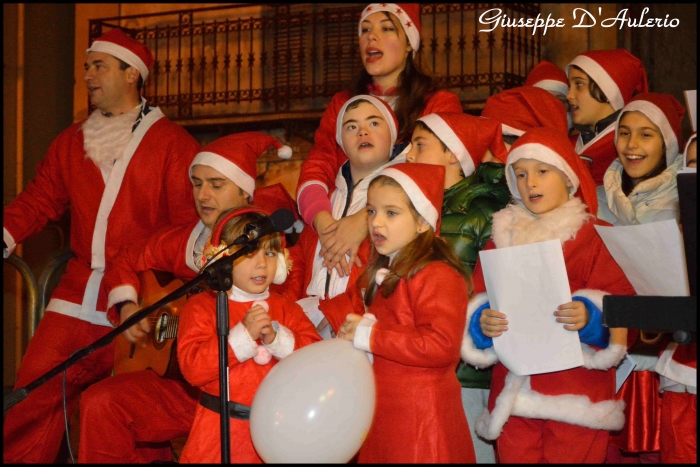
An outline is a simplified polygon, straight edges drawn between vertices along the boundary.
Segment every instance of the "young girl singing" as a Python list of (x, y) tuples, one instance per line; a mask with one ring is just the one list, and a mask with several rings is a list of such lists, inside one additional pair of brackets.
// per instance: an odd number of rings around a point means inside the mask
[[(261, 238), (259, 250), (235, 260), (232, 274), (233, 285), (229, 293), (229, 409), (234, 408), (230, 421), (231, 461), (235, 463), (263, 463), (252, 445), (248, 417), (249, 409), (258, 386), (277, 361), (287, 356), (297, 349), (320, 339), (313, 326), (299, 306), (282, 296), (268, 291), (270, 284), (283, 282), (287, 274), (283, 234), (277, 233)], [(177, 350), (181, 370), (187, 381), (203, 390), (193, 424), (181, 457), (182, 463), (217, 463), (221, 461), (219, 399), (219, 357), (216, 321), (216, 293), (209, 292), (197, 295), (188, 300), (181, 313)], [(246, 225), (261, 219), (263, 212), (258, 208), (248, 207), (226, 213), (217, 223), (212, 234), (210, 247), (205, 250), (205, 255), (212, 256), (224, 249), (223, 255), (234, 253), (226, 248), (243, 233)]]
[[(415, 163), (397, 165), (383, 169), (370, 185), (368, 195), (368, 226), (374, 250), (367, 270), (358, 283), (364, 286), (364, 304), (369, 311), (363, 315), (349, 314), (339, 331), (339, 337), (352, 341), (356, 348), (373, 353), (376, 388), (376, 410), (372, 426), (359, 454), (360, 463), (475, 463), (475, 458), (467, 421), (461, 403), (461, 387), (455, 375), (465, 318), (469, 282), (452, 247), (436, 235), (439, 230), (445, 171), (442, 166)], [(361, 293), (354, 293), (355, 301)]]

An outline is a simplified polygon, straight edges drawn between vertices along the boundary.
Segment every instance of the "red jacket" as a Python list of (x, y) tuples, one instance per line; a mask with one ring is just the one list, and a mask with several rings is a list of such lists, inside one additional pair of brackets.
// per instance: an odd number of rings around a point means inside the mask
[(606, 128), (588, 143), (584, 145), (580, 135), (575, 138), (575, 150), (584, 160), (588, 162), (591, 174), (596, 186), (602, 186), (605, 173), (612, 163), (618, 157), (617, 154), (614, 140), (615, 130), (615, 124), (613, 123)]

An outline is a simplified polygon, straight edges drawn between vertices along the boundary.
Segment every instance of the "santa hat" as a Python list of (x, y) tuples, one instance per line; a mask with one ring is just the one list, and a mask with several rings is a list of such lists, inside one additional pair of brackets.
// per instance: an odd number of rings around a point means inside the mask
[(575, 57), (572, 62), (567, 65), (566, 70), (568, 77), (570, 66), (575, 65), (585, 72), (601, 89), (615, 111), (622, 109), (636, 93), (648, 92), (647, 77), (644, 66), (641, 61), (623, 48), (614, 50), (595, 50), (582, 53)]
[(499, 122), (462, 113), (433, 113), (417, 119), (424, 123), (447, 147), (459, 161), (465, 176), (469, 176), (475, 171), (487, 149), (491, 149), (495, 156), (504, 162), (507, 156), (502, 140), (501, 129)]
[(645, 115), (652, 123), (659, 127), (666, 147), (666, 159), (667, 165), (671, 165), (678, 155), (681, 136), (681, 124), (682, 118), (685, 112), (685, 108), (670, 94), (652, 93), (641, 93), (632, 98), (630, 102), (625, 106), (618, 116), (616, 124), (614, 139), (617, 144), (620, 122), (623, 115), (629, 111), (638, 111)]
[(258, 132), (243, 132), (222, 137), (210, 143), (200, 152), (196, 155), (190, 166), (189, 175), (192, 176), (193, 166), (198, 164), (211, 167), (225, 176), (253, 198), (257, 173), (256, 159), (272, 147), (278, 148), (278, 157), (285, 159), (291, 158), (292, 152), (291, 148), (281, 144), (275, 137)]
[(524, 84), (526, 86), (532, 86), (541, 88), (551, 92), (557, 92), (566, 95), (569, 90), (569, 85), (566, 73), (553, 63), (542, 59), (530, 72)]
[(286, 209), (293, 213), (295, 221), (293, 225), (284, 233), (290, 233), (293, 231), (302, 232), (304, 225), (303, 220), (300, 219), (297, 208), (297, 203), (293, 200), (284, 186), (280, 183), (276, 183), (271, 185), (266, 186), (256, 189), (255, 194), (255, 204), (270, 212), (273, 212), (278, 209)]
[(358, 26), (358, 36), (362, 36), (362, 23), (368, 16), (377, 12), (387, 12), (393, 14), (399, 21), (404, 30), (413, 51), (414, 58), (420, 46), (420, 4), (403, 4), (383, 3), (381, 4), (370, 4), (362, 11)]
[(444, 190), (445, 167), (444, 166), (419, 163), (400, 163), (384, 169), (378, 174), (392, 178), (402, 187), (418, 213), (428, 222), (435, 232), (436, 237), (439, 233), (440, 222)]
[(358, 100), (366, 100), (376, 107), (380, 112), (389, 126), (391, 138), (391, 143), (390, 147), (393, 148), (396, 142), (398, 131), (398, 120), (394, 112), (391, 108), (388, 103), (376, 97), (369, 95), (362, 94), (353, 97), (347, 101), (339, 111), (336, 123), (336, 140), (339, 146), (345, 151), (342, 140), (342, 125), (343, 117), (349, 105)]
[(566, 135), (548, 128), (537, 128), (523, 134), (512, 146), (507, 159), (505, 173), (508, 186), (511, 193), (516, 199), (521, 199), (514, 170), (512, 166), (519, 159), (532, 159), (549, 164), (561, 170), (568, 177), (572, 184), (571, 192), (573, 196), (581, 197), (583, 203), (587, 205), (589, 213), (597, 214), (597, 197), (595, 184), (587, 167), (575, 151), (573, 146)]
[[(231, 220), (244, 214), (253, 212), (262, 214), (266, 216), (270, 216), (270, 212), (263, 208), (256, 206), (248, 206), (242, 208), (231, 210), (218, 220), (212, 232), (210, 239), (210, 246), (205, 248), (205, 256), (211, 257), (224, 256), (228, 256), (234, 253), (226, 251), (221, 253), (222, 250), (226, 250), (233, 245), (228, 245), (221, 238), (223, 230), (227, 223)], [(286, 279), (290, 268), (287, 259), (288, 253), (286, 250), (286, 242), (284, 234), (280, 235), (281, 249), (277, 256), (277, 265), (273, 282), (275, 284), (282, 284)]]
[(688, 150), (690, 146), (693, 141), (696, 141), (697, 133), (698, 132), (694, 132), (689, 138), (685, 146), (685, 148), (683, 154), (683, 167), (687, 167), (687, 162)]
[(480, 116), (499, 121), (502, 125), (502, 131), (504, 135), (512, 135), (519, 136), (534, 128), (550, 128), (560, 132), (564, 135), (568, 135), (567, 111), (562, 102), (550, 93), (541, 88), (529, 86), (523, 86), (502, 91), (489, 97)]
[(154, 61), (152, 54), (149, 47), (127, 36), (121, 29), (115, 28), (96, 39), (86, 51), (86, 55), (92, 52), (100, 52), (109, 54), (123, 61), (129, 65), (137, 69), (145, 82), (149, 74), (148, 68), (153, 65)]

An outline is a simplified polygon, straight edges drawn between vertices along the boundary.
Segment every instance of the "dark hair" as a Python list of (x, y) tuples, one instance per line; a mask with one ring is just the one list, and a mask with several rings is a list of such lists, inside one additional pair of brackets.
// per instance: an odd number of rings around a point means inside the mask
[[(132, 65), (130, 65), (122, 60), (116, 57), (115, 57), (119, 62), (120, 66), (120, 70), (125, 70), (130, 67), (132, 67)], [(140, 93), (144, 83), (144, 81), (139, 71), (139, 78), (137, 84), (137, 89)]]
[[(255, 212), (248, 212), (229, 219), (223, 227), (221, 231), (221, 235), (220, 239), (228, 245), (232, 245), (234, 240), (244, 233), (244, 229), (247, 224), (256, 222), (260, 220), (265, 216), (261, 213)], [(282, 250), (281, 233), (277, 232), (261, 238), (260, 244), (260, 248), (268, 248), (278, 252)], [(234, 208), (222, 212), (216, 222), (217, 226), (231, 211), (239, 208)], [(213, 230), (214, 231), (217, 229), (216, 225)]]
[[(398, 77), (396, 106), (394, 110), (398, 121), (398, 129), (397, 142), (403, 142), (409, 140), (415, 123), (426, 106), (426, 98), (436, 90), (431, 77), (419, 70), (413, 59), (413, 53), (409, 51), (404, 69)], [(363, 67), (355, 81), (351, 92), (353, 96), (367, 93), (368, 86), (373, 83), (373, 78)], [(393, 15), (387, 12), (383, 12), (392, 22), (397, 30), (403, 27), (396, 22)]]
[(512, 146), (517, 140), (520, 137), (517, 135), (502, 135), (502, 138), (504, 142)]
[[(381, 290), (382, 296), (386, 298), (392, 294), (402, 278), (409, 280), (431, 262), (438, 261), (443, 262), (452, 267), (459, 272), (466, 282), (470, 297), (472, 290), (471, 281), (468, 274), (463, 267), (452, 245), (447, 242), (444, 238), (436, 237), (433, 228), (429, 227), (427, 231), (421, 233), (410, 243), (401, 249), (394, 259), (389, 272), (380, 286), (377, 285), (374, 279), (379, 268), (389, 268), (389, 257), (379, 254), (373, 246), (370, 261), (367, 268), (360, 278), (357, 283), (357, 287), (365, 287), (364, 303), (368, 306), (372, 303), (378, 290)], [(369, 188), (379, 184), (402, 188), (396, 180), (386, 176), (378, 176), (370, 183)], [(417, 220), (420, 216), (410, 199), (407, 197), (411, 213)]]
[(602, 90), (592, 78), (583, 70), (579, 67), (575, 65), (569, 65), (573, 68), (583, 73), (588, 77), (589, 83), (589, 92), (592, 97), (597, 101), (601, 103), (609, 103), (609, 99), (607, 98), (605, 94)]

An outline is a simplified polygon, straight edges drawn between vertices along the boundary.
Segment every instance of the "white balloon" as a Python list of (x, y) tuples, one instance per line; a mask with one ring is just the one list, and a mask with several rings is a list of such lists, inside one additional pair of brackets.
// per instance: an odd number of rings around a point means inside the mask
[(317, 342), (297, 350), (274, 366), (259, 386), (251, 406), (250, 425), (252, 441), (260, 457), (267, 463), (346, 463), (358, 452), (370, 428), (375, 408), (375, 385), (372, 367), (365, 352), (354, 348), (351, 342), (336, 338)]

